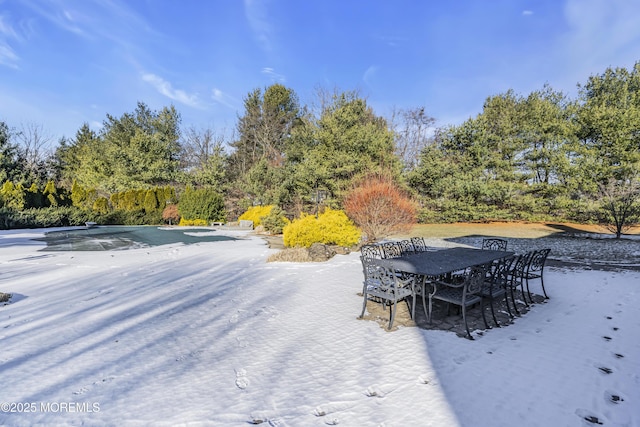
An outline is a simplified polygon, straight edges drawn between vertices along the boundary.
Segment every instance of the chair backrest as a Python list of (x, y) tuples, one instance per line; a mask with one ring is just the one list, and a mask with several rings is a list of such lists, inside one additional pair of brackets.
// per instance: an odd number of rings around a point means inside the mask
[(403, 254), (401, 248), (398, 243), (398, 242), (385, 242), (381, 244), (382, 257), (386, 259), (399, 257)]
[(544, 267), (547, 258), (549, 254), (551, 249), (544, 249), (540, 250), (533, 251), (530, 257), (527, 267), (527, 272), (542, 271)]
[(423, 237), (411, 237), (410, 239), (413, 246), (415, 252), (424, 252), (428, 250), (425, 242)]
[(506, 251), (507, 249), (507, 240), (498, 238), (485, 238), (482, 242), (482, 249), (491, 250), (495, 250)]
[(392, 298), (397, 294), (397, 290), (400, 286), (396, 271), (377, 259), (366, 259), (361, 256), (366, 285), (370, 286), (369, 292), (381, 298)]
[(410, 254), (415, 252), (412, 242), (409, 240), (402, 240), (398, 242), (398, 246), (400, 247), (401, 254), (403, 255)]
[(366, 244), (368, 245), (363, 245), (360, 250), (361, 252), (362, 257), (369, 259), (380, 259), (382, 258), (382, 254), (380, 246), (375, 244)]
[(368, 258), (364, 256), (359, 256), (362, 264), (365, 283), (367, 283), (375, 276), (375, 272), (380, 266), (376, 263), (377, 259), (375, 258)]
[(533, 252), (527, 252), (527, 253), (516, 255), (513, 260), (510, 267), (509, 272), (509, 277), (510, 285), (515, 287), (523, 278), (526, 273), (526, 270)]
[(471, 267), (467, 273), (465, 273), (465, 278), (464, 291), (467, 296), (479, 293), (482, 289), (486, 276), (487, 266), (475, 266)]
[(491, 265), (490, 276), (489, 274), (488, 280), (495, 286), (505, 286), (509, 278), (509, 274), (511, 270), (512, 266), (516, 259), (516, 256), (511, 256), (509, 257), (500, 259), (495, 262)]

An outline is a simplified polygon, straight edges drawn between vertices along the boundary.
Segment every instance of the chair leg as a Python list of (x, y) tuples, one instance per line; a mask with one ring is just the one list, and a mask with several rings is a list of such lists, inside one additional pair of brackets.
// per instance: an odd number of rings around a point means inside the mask
[(525, 281), (528, 288), (528, 279), (523, 279), (520, 284), (520, 286), (522, 294), (522, 299), (524, 303), (527, 308), (529, 307), (529, 302), (528, 304), (525, 292)]
[(464, 321), (468, 339), (473, 340), (475, 340), (474, 339), (470, 333), (467, 322), (466, 315), (466, 308), (463, 304), (462, 309), (463, 321)]
[[(530, 291), (529, 284), (529, 279), (527, 276), (526, 281), (526, 288), (527, 294), (529, 298), (530, 303), (533, 304), (533, 299)], [(524, 293), (523, 296), (524, 298)]]
[(481, 298), (480, 308), (482, 316), (485, 326), (486, 329), (490, 329), (490, 328), (486, 319), (484, 307), (484, 305), (485, 297)]
[(430, 319), (429, 312), (428, 314), (428, 309), (426, 301), (426, 297), (424, 293), (424, 291), (422, 295), (423, 309), (426, 318), (429, 319)]
[(366, 310), (367, 301), (367, 297), (366, 286), (363, 290), (363, 294), (364, 296), (362, 312), (361, 313), (360, 318), (363, 318), (364, 314)]
[(546, 292), (544, 285), (543, 273), (541, 270), (541, 274), (540, 277), (542, 290), (544, 295), (545, 299), (549, 299), (549, 297)]
[(520, 316), (520, 313), (517, 307), (517, 304), (515, 298), (514, 291), (514, 287), (511, 287), (510, 289), (511, 297), (514, 307), (514, 309), (517, 315)]
[(394, 299), (392, 308), (390, 304), (390, 320), (388, 330), (391, 330), (393, 323), (396, 311), (396, 302)]
[(416, 300), (415, 291), (414, 294), (412, 296), (412, 305), (410, 315), (413, 320), (415, 320), (415, 312)]
[(505, 302), (509, 316), (512, 320), (514, 317), (514, 316), (511, 311), (508, 297), (508, 293), (509, 293), (507, 289), (505, 289)]
[(494, 322), (497, 327), (501, 327), (501, 326), (498, 322), (495, 313), (494, 304), (494, 300), (492, 297), (490, 301), (490, 306), (492, 315)]

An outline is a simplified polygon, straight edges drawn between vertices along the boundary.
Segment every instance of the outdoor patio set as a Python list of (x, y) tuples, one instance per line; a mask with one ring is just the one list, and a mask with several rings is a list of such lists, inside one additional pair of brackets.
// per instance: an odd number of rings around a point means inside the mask
[(494, 325), (498, 327), (502, 326), (496, 315), (498, 300), (501, 307), (505, 307), (510, 319), (522, 315), (518, 305), (524, 304), (527, 308), (535, 302), (529, 286), (531, 280), (539, 279), (544, 297), (548, 298), (544, 284), (544, 266), (551, 249), (533, 250), (519, 255), (507, 250), (507, 240), (498, 238), (484, 238), (481, 248), (460, 247), (441, 249), (428, 247), (420, 236), (411, 239), (364, 245), (361, 249), (361, 258), (364, 274), (362, 319), (367, 308), (367, 301), (373, 301), (389, 308), (389, 330), (393, 325), (398, 303), (404, 300), (409, 307), (411, 318), (416, 317), (416, 300), (421, 299), (425, 316), (430, 324), (434, 313), (434, 302), (446, 303), (448, 308), (452, 305), (460, 308), (467, 337), (473, 340), (467, 320), (467, 311), (479, 307), (485, 327), (490, 328), (485, 308), (488, 304)]

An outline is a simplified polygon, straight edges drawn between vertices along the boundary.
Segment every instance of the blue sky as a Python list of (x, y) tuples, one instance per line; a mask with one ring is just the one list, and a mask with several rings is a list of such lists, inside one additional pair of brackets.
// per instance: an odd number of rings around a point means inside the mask
[(524, 96), (546, 84), (575, 97), (577, 84), (611, 66), (629, 68), (640, 59), (640, 0), (244, 0), (0, 0), (0, 119), (15, 129), (26, 123), (39, 125), (56, 140), (62, 136), (72, 137), (85, 121), (97, 130), (108, 114), (118, 117), (134, 110), (139, 100), (155, 110), (173, 104), (182, 115), (182, 125), (231, 132), (243, 110), (243, 98), (252, 90), (280, 82), (296, 92), (302, 104), (312, 104), (318, 88), (360, 91), (378, 115), (389, 117), (393, 109), (422, 107), (437, 120), (436, 125), (457, 124), (481, 112), (484, 99), (511, 89)]

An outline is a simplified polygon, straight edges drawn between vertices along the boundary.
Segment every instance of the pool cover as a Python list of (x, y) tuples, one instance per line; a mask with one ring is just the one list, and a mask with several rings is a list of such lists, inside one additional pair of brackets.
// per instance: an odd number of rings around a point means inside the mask
[(34, 240), (46, 242), (47, 246), (41, 251), (99, 251), (118, 250), (147, 247), (178, 243), (189, 244), (204, 242), (210, 242), (230, 240), (238, 240), (229, 236), (214, 235), (214, 230), (187, 228), (171, 228), (151, 226), (99, 226), (45, 233), (45, 237)]

